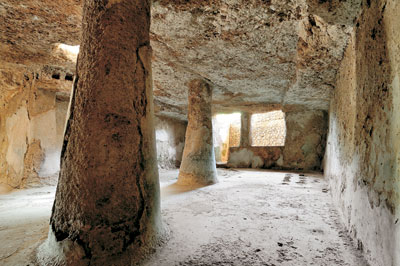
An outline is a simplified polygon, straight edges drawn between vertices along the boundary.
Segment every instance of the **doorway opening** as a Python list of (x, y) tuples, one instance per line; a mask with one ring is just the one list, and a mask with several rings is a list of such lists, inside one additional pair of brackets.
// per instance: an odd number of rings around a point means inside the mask
[(232, 113), (230, 114), (218, 114), (213, 117), (213, 134), (215, 157), (217, 163), (226, 163), (228, 160), (230, 147), (239, 147), (240, 143), (241, 119), (241, 113)]

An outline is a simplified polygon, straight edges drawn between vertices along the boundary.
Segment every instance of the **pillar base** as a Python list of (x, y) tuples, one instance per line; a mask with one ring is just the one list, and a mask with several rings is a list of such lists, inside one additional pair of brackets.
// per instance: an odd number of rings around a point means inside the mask
[(208, 176), (203, 176), (195, 175), (191, 173), (187, 173), (180, 171), (177, 183), (178, 185), (189, 186), (206, 186), (218, 183), (216, 172), (215, 174), (210, 173), (210, 175)]
[(40, 245), (37, 252), (36, 259), (37, 264), (42, 266), (53, 265), (61, 266), (68, 265), (88, 265), (90, 260), (85, 257), (85, 252), (83, 248), (76, 243), (72, 241), (67, 239), (63, 241), (57, 242), (54, 232), (50, 229), (48, 233), (48, 237), (43, 244)]
[(78, 242), (67, 239), (61, 241), (57, 241), (54, 232), (50, 229), (46, 240), (38, 248), (36, 256), (36, 263), (41, 266), (67, 266), (110, 265), (119, 266), (132, 265), (136, 265), (141, 263), (150, 255), (155, 252), (156, 248), (162, 246), (168, 238), (167, 230), (161, 228), (159, 232), (146, 236), (147, 240), (137, 245), (132, 245), (120, 254), (110, 256), (105, 248), (104, 256), (95, 258), (90, 256), (88, 253)]

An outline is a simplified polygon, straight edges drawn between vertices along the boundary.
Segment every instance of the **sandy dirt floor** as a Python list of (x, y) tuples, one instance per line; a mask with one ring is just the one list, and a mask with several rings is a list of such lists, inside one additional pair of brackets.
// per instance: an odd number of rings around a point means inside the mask
[[(146, 266), (159, 265), (163, 266), (182, 265), (243, 265), (254, 266), (291, 265), (295, 266), (318, 265), (334, 266), (339, 265), (362, 266), (367, 265), (359, 251), (355, 249), (340, 222), (339, 217), (335, 210), (325, 182), (319, 174), (307, 174), (303, 176), (293, 173), (248, 170), (218, 169), (219, 183), (208, 187), (196, 188), (180, 187), (174, 184), (178, 175), (178, 170), (160, 170), (160, 181), (162, 189), (162, 217), (170, 239), (145, 264)], [(54, 197), (55, 187), (45, 187), (23, 190), (0, 195), (0, 265), (33, 265), (32, 260), (35, 249), (46, 237), (48, 229), (48, 222)]]

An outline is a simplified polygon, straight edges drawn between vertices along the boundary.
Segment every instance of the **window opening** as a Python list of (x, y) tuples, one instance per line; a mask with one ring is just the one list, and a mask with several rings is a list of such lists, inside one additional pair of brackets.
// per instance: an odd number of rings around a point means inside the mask
[(250, 130), (251, 146), (284, 146), (285, 144), (286, 131), (285, 114), (281, 111), (270, 111), (272, 112), (252, 114), (251, 119), (251, 126)]

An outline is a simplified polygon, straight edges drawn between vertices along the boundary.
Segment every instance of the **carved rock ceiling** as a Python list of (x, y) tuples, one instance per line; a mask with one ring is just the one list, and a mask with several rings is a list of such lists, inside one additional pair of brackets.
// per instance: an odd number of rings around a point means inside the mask
[[(159, 0), (153, 3), (152, 15), (151, 38), (153, 50), (153, 69), (154, 93), (156, 113), (182, 119), (186, 119), (187, 99), (187, 84), (191, 79), (200, 78), (208, 80), (214, 87), (213, 106), (215, 111), (242, 110), (259, 111), (274, 106), (299, 106), (310, 109), (328, 110), (330, 98), (335, 86), (336, 75), (359, 5), (359, 1), (317, 0)], [(60, 44), (79, 45), (82, 10), (80, 0), (51, 1), (47, 0), (5, 0), (0, 2), (0, 71), (22, 67), (27, 71), (38, 71), (42, 69), (62, 69), (66, 72), (74, 72), (75, 60), (57, 48)]]

